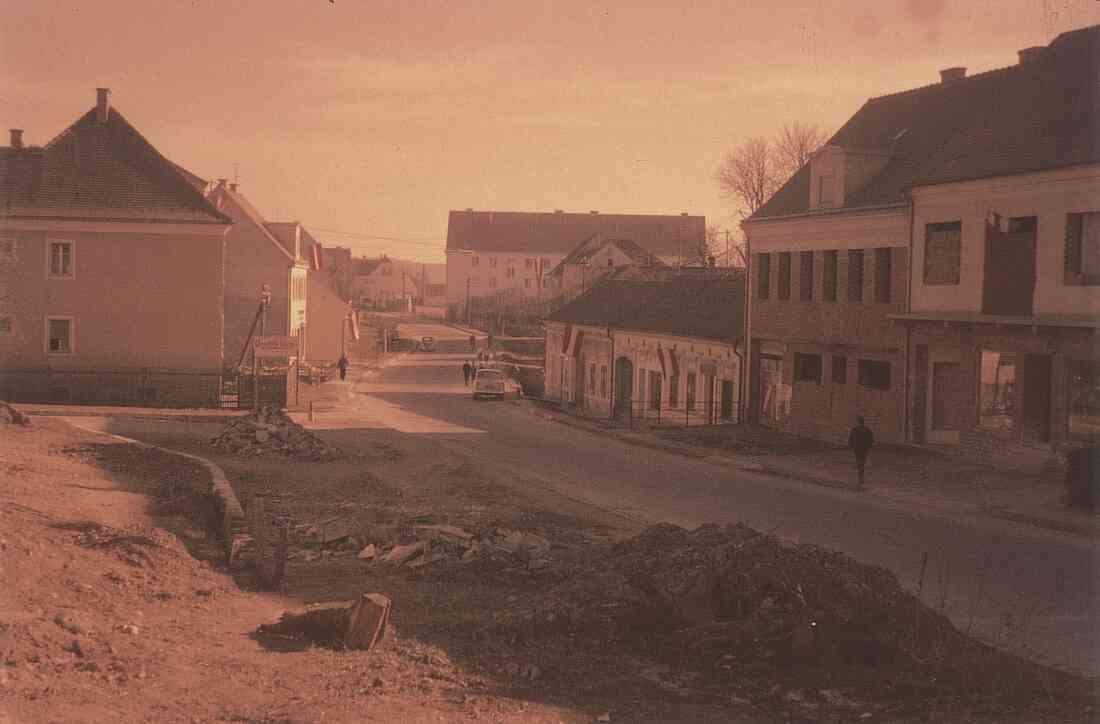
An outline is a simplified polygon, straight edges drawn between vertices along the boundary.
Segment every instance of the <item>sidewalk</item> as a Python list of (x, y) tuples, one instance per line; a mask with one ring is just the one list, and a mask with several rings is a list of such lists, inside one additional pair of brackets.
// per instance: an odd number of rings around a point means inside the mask
[(889, 500), (899, 505), (935, 511), (943, 514), (995, 518), (1094, 539), (1099, 538), (1098, 516), (1068, 509), (1062, 502), (1063, 488), (1060, 468), (1038, 465), (1016, 469), (1002, 468), (950, 454), (913, 446), (877, 445), (868, 460), (866, 488), (857, 488), (853, 456), (845, 447), (749, 425), (729, 425), (630, 430), (610, 426), (606, 421), (581, 418), (544, 405), (533, 408), (548, 419), (615, 438), (624, 442), (697, 458), (749, 472), (769, 474)]
[(246, 415), (249, 410), (202, 408), (168, 408), (150, 407), (67, 405), (59, 404), (30, 404), (18, 403), (14, 405), (21, 412), (29, 416), (96, 417), (137, 417), (153, 419), (194, 422), (222, 422), (235, 417)]

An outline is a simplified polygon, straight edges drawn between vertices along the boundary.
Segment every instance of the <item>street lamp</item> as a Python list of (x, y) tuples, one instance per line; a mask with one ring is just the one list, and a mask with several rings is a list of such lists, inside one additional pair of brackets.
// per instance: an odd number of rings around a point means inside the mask
[[(266, 313), (271, 301), (271, 287), (267, 284), (263, 284), (260, 293), (260, 337), (265, 336), (266, 317)], [(259, 369), (258, 358), (255, 348), (255, 342), (253, 342), (253, 366), (254, 408), (258, 413), (260, 406), (259, 381)]]

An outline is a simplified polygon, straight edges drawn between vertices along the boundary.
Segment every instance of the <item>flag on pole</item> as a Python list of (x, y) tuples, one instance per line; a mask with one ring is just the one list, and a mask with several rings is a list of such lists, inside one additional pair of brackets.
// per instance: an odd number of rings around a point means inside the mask
[(321, 248), (319, 244), (315, 243), (309, 248), (311, 253), (310, 258), (311, 270), (318, 271), (322, 269)]
[(358, 312), (355, 310), (349, 310), (349, 322), (350, 320), (352, 338), (355, 340), (360, 340), (360, 331), (358, 317)]

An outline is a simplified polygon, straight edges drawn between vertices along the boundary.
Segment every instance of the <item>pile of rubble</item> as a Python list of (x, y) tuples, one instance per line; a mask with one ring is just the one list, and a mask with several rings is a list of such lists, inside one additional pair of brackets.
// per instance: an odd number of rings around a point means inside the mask
[(339, 457), (339, 449), (329, 446), (295, 422), (278, 406), (267, 406), (245, 417), (234, 419), (217, 435), (209, 443), (223, 451), (249, 456), (282, 456), (305, 460), (325, 460)]
[(29, 418), (23, 414), (19, 410), (4, 402), (0, 402), (0, 424), (11, 424), (25, 426), (30, 424)]

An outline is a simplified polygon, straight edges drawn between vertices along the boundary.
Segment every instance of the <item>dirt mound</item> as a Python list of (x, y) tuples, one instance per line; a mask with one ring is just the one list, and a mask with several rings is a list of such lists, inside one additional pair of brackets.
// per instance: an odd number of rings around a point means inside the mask
[(280, 407), (268, 406), (247, 416), (233, 420), (209, 442), (220, 450), (248, 456), (277, 456), (303, 460), (330, 460), (340, 456), (339, 449), (329, 446), (295, 422)]
[(732, 684), (747, 699), (799, 709), (800, 701), (781, 699), (789, 692), (808, 692), (805, 708), (844, 708), (852, 691), (865, 701), (868, 691), (889, 702), (891, 711), (915, 713), (934, 696), (986, 704), (999, 710), (1049, 697), (1080, 698), (1079, 682), (1025, 662), (965, 637), (942, 614), (923, 605), (885, 569), (861, 564), (845, 555), (812, 545), (790, 545), (744, 526), (705, 525), (693, 531), (662, 523), (591, 558), (591, 564), (503, 618), (501, 625), (526, 638), (570, 636), (607, 646), (621, 645)]
[(0, 424), (13, 424), (22, 426), (26, 426), (30, 424), (29, 418), (7, 403), (0, 401)]

